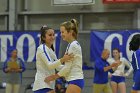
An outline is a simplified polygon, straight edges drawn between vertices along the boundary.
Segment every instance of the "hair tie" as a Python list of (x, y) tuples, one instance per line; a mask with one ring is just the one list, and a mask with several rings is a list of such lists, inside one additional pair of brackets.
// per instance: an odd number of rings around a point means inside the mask
[(44, 28), (45, 27), (49, 27), (46, 25), (41, 26)]

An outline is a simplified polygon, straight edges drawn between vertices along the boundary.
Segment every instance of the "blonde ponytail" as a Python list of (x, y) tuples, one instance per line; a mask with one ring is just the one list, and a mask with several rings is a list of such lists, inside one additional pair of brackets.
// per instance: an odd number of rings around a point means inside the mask
[(73, 24), (72, 30), (74, 31), (73, 34), (73, 35), (75, 38), (76, 40), (78, 36), (78, 23), (76, 19), (71, 19), (71, 23)]

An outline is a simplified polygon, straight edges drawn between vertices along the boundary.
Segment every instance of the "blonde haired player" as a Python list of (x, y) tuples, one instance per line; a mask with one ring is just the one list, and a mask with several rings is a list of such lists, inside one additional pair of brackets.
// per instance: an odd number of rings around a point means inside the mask
[(81, 47), (77, 40), (78, 30), (78, 24), (76, 20), (75, 19), (71, 19), (73, 20), (62, 23), (60, 27), (61, 33), (61, 35), (64, 41), (67, 41), (69, 43), (66, 50), (66, 54), (74, 53), (72, 54), (74, 54), (74, 58), (72, 62), (66, 63), (64, 67), (56, 74), (48, 77), (47, 76), (45, 81), (48, 82), (55, 80), (57, 78), (61, 77), (65, 77), (68, 82), (68, 86), (66, 92), (67, 93), (81, 93), (82, 88), (83, 90), (84, 84), (84, 78), (82, 68), (82, 52)]

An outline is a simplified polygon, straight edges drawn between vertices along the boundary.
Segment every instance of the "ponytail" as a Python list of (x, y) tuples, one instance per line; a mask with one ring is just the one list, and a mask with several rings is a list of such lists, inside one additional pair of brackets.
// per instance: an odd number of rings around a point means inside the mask
[(76, 40), (78, 36), (78, 24), (76, 20), (77, 19), (73, 19), (72, 18), (71, 23), (75, 25), (72, 27), (72, 29), (74, 32), (73, 31), (73, 36), (74, 36)]

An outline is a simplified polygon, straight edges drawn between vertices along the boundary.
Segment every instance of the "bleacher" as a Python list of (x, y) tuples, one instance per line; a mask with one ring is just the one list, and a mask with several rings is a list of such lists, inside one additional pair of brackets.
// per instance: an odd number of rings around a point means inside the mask
[[(22, 82), (20, 93), (33, 93), (31, 88), (31, 84), (34, 82), (34, 78), (36, 71), (35, 67), (35, 63), (33, 62), (25, 62), (26, 67), (26, 71), (23, 73), (23, 77)], [(92, 70), (84, 70), (85, 84), (85, 86), (82, 92), (83, 93), (94, 93), (92, 92), (93, 88), (93, 82), (92, 84), (93, 80), (93, 75), (94, 71)], [(126, 78), (127, 93), (129, 93), (133, 84), (132, 79), (132, 73), (130, 76)], [(0, 62), (0, 84), (1, 86), (1, 83), (5, 82), (5, 73), (3, 73), (2, 68), (2, 64), (4, 64)], [(4, 93), (5, 89), (5, 88), (0, 86), (0, 92), (0, 93)]]

